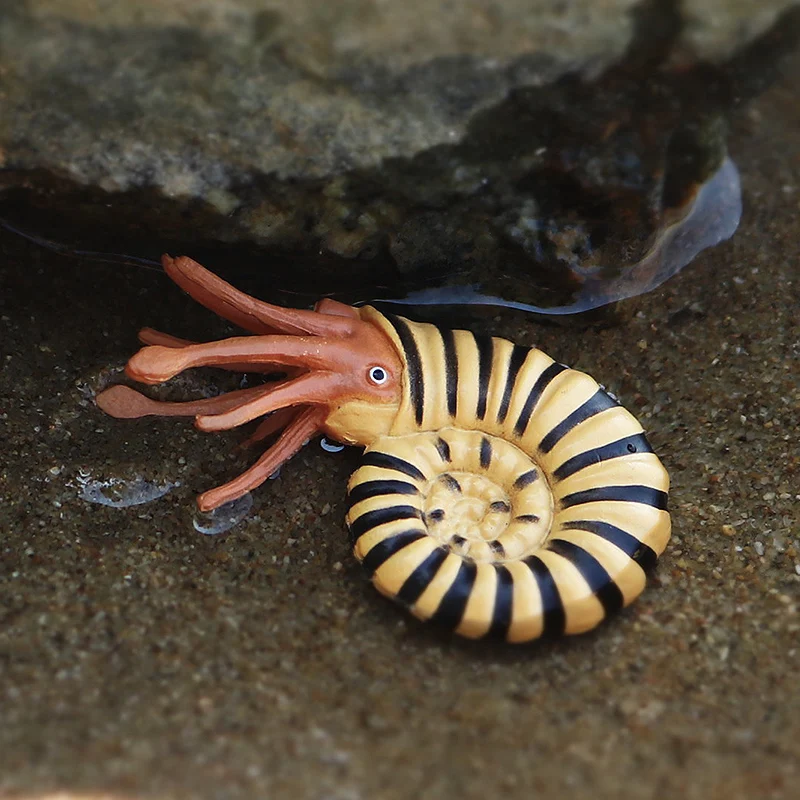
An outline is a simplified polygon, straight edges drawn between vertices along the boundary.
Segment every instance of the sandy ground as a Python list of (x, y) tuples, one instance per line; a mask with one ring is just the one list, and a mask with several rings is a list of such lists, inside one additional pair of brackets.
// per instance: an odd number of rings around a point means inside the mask
[[(787, 77), (735, 119), (730, 150), (743, 175), (745, 217), (734, 240), (705, 255), (655, 293), (633, 302), (625, 323), (609, 329), (545, 327), (521, 316), (492, 321), (491, 330), (542, 349), (598, 378), (641, 418), (672, 476), (674, 537), (641, 599), (595, 632), (575, 639), (520, 648), (456, 641), (411, 620), (373, 591), (350, 554), (343, 526), (343, 490), (358, 453), (327, 454), (313, 443), (256, 494), (253, 514), (225, 536), (204, 537), (192, 527), (194, 494), (233, 476), (248, 458), (231, 450), (238, 437), (205, 435), (178, 421), (114, 421), (99, 414), (89, 392), (135, 349), (135, 330), (143, 324), (209, 339), (225, 329), (154, 273), (66, 259), (4, 234), (0, 246), (0, 797), (33, 797), (47, 791), (108, 792), (114, 797), (283, 798), (342, 800), (445, 797), (788, 798), (800, 796), (800, 446), (800, 85)], [(181, 485), (153, 503), (116, 510), (78, 498), (79, 480), (86, 477), (181, 481)]]

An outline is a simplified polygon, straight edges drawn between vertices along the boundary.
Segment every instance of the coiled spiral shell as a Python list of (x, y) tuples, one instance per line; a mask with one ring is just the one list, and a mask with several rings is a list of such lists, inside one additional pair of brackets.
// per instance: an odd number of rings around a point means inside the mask
[(640, 424), (590, 377), (557, 363), (537, 349), (521, 347), (499, 338), (480, 338), (467, 331), (451, 331), (373, 312), (375, 320), (392, 337), (406, 361), (408, 379), (394, 431), (372, 442), (349, 483), (347, 521), (357, 555), (378, 591), (404, 605), (419, 619), (438, 622), (469, 638), (493, 637), (513, 642), (588, 631), (609, 614), (633, 601), (645, 587), (645, 569), (653, 565), (669, 539), (670, 519), (667, 509), (668, 475), (649, 445)]

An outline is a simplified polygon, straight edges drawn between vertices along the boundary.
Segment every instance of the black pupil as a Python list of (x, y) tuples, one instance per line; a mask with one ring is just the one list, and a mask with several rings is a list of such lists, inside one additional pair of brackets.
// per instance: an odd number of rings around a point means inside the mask
[(372, 368), (371, 373), (372, 379), (377, 382), (382, 382), (385, 378), (385, 373), (383, 369), (379, 368)]

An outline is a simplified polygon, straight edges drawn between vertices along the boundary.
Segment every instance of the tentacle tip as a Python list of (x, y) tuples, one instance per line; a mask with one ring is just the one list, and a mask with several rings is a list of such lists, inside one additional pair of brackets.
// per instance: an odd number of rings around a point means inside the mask
[(205, 268), (193, 259), (187, 256), (181, 256), (173, 257), (166, 253), (161, 256), (162, 266), (171, 278), (174, 272), (186, 272), (192, 270), (196, 272), (208, 272)]
[(126, 366), (124, 370), (127, 377), (139, 383), (154, 385), (161, 383), (164, 379), (153, 379), (152, 376), (145, 372), (137, 365), (129, 362)]
[(132, 357), (126, 365), (125, 370), (126, 375), (137, 382), (153, 385), (162, 383), (171, 378), (183, 369), (182, 359), (180, 355), (180, 348), (172, 348), (159, 345), (150, 345), (143, 348)]
[(146, 326), (138, 330), (137, 338), (141, 343), (146, 345), (150, 343), (149, 340), (154, 332), (153, 328)]
[(119, 390), (125, 388), (117, 385), (109, 388), (101, 392), (95, 396), (95, 403), (98, 408), (105, 413), (113, 417), (117, 417), (121, 416), (119, 412), (121, 405), (120, 406)]
[(99, 409), (110, 416), (122, 419), (136, 418), (148, 415), (151, 411), (152, 401), (133, 389), (123, 385), (114, 385), (96, 395), (95, 402)]
[(215, 415), (197, 415), (194, 420), (194, 424), (197, 429), (203, 432), (216, 432), (223, 429), (219, 425), (219, 421), (217, 420)]
[(230, 502), (237, 500), (248, 492), (243, 490), (237, 494), (231, 494), (221, 491), (222, 487), (217, 488), (204, 492), (197, 496), (196, 500), (196, 504), (199, 510), (204, 513), (208, 513)]
[(211, 492), (206, 492), (196, 497), (196, 504), (199, 510), (204, 513), (207, 513), (212, 511), (221, 504), (215, 504), (208, 496)]

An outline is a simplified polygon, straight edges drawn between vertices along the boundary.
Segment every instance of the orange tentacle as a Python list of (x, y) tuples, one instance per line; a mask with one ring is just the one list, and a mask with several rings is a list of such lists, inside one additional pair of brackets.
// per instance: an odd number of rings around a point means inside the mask
[(311, 369), (328, 367), (331, 359), (325, 357), (327, 343), (311, 337), (272, 335), (236, 337), (178, 348), (157, 345), (145, 347), (132, 357), (126, 367), (127, 374), (133, 379), (143, 383), (154, 384), (164, 382), (185, 369), (206, 366), (212, 366), (232, 369), (247, 364), (249, 369), (257, 369), (259, 365), (279, 365), (298, 366)]
[[(201, 343), (181, 338), (146, 327), (140, 330), (138, 337), (141, 343), (147, 345), (156, 345), (175, 348), (181, 348)], [(259, 365), (246, 361), (239, 363), (231, 363), (223, 365), (215, 365), (222, 369), (235, 372), (244, 372), (267, 373), (275, 371), (275, 364)], [(298, 374), (298, 369), (286, 368), (279, 371), (287, 373), (291, 378)]]
[(255, 464), (232, 481), (200, 495), (197, 500), (198, 506), (202, 511), (209, 511), (227, 502), (234, 500), (255, 488), (265, 481), (285, 462), (298, 452), (312, 436), (319, 432), (326, 413), (324, 409), (317, 407), (305, 409), (284, 431), (276, 443), (261, 456)]
[[(268, 394), (244, 403), (230, 410), (214, 416), (208, 415), (198, 416), (195, 423), (199, 430), (212, 431), (226, 430), (243, 424), (275, 410), (290, 406), (313, 403), (320, 404), (329, 402), (341, 385), (342, 379), (338, 374), (330, 372), (314, 372), (280, 384)], [(326, 408), (324, 416), (328, 413)]]
[(116, 418), (138, 418), (146, 416), (194, 416), (202, 414), (221, 414), (251, 401), (272, 391), (277, 384), (265, 384), (259, 386), (235, 391), (215, 397), (181, 402), (160, 401), (152, 399), (127, 386), (115, 385), (98, 394), (95, 399), (97, 406), (106, 413)]
[(147, 345), (157, 345), (176, 348), (181, 348), (190, 345), (197, 344), (194, 341), (180, 338), (148, 327), (144, 327), (139, 331), (138, 338), (141, 343)]
[(182, 256), (174, 259), (165, 254), (161, 259), (165, 270), (171, 279), (194, 299), (219, 315), (248, 331), (259, 334), (283, 333), (288, 334), (307, 334), (327, 336), (342, 336), (351, 331), (348, 316), (285, 308), (260, 301), (238, 290), (188, 257)]
[(267, 438), (278, 431), (284, 429), (293, 422), (296, 417), (306, 410), (307, 406), (294, 406), (277, 410), (273, 412), (267, 417), (259, 423), (255, 431), (246, 439), (237, 446), (242, 449), (249, 447)]

